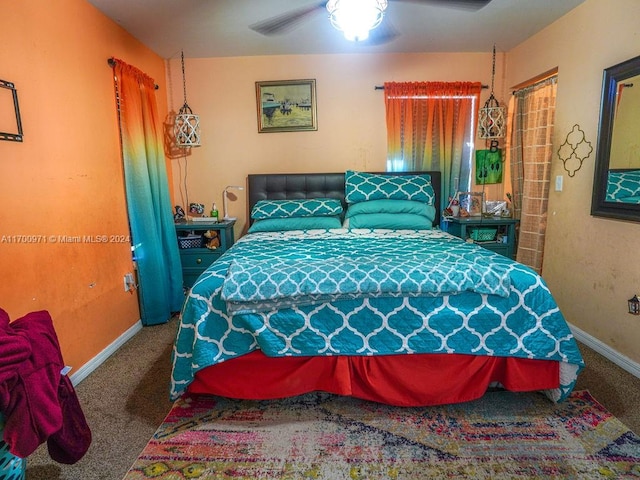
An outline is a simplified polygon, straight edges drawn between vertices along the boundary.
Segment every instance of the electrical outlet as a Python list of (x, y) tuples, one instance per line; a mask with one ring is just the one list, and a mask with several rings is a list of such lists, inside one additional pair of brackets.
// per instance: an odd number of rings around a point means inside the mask
[(123, 280), (124, 282), (124, 290), (125, 292), (129, 292), (135, 289), (136, 287), (134, 279), (133, 273), (126, 273)]

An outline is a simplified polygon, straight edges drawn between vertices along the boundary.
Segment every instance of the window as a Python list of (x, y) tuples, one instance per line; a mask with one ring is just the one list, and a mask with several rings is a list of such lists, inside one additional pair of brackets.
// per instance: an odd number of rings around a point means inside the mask
[(385, 83), (385, 97), (388, 147), (387, 164), (387, 171), (416, 171), (437, 170), (442, 172), (443, 186), (443, 198), (447, 198), (457, 191), (467, 191), (471, 190), (475, 132), (475, 121), (478, 109), (481, 84), (468, 82), (421, 82), (399, 83)]

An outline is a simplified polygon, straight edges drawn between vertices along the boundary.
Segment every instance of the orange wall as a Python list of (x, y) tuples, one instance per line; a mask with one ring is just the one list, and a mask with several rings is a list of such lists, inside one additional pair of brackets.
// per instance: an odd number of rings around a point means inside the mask
[[(129, 243), (61, 243), (58, 236), (128, 235), (128, 230), (112, 74), (106, 59), (114, 56), (136, 66), (153, 77), (160, 86), (158, 97), (160, 113), (167, 112), (164, 61), (83, 0), (30, 0), (7, 4), (0, 15), (1, 46), (0, 51), (0, 78), (15, 83), (18, 92), (24, 135), (24, 143), (0, 141), (0, 188), (2, 203), (0, 210), (0, 306), (14, 319), (31, 311), (47, 309), (53, 317), (66, 363), (77, 369), (94, 357), (139, 320), (137, 296), (124, 292), (122, 275), (133, 270)], [(22, 236), (30, 236), (35, 243), (24, 243)]]
[[(185, 205), (187, 193), (190, 201), (207, 204), (207, 210), (214, 201), (222, 208), (222, 191), (226, 185), (244, 185), (248, 174), (270, 172), (326, 172), (350, 169), (384, 171), (386, 166), (386, 137), (384, 93), (373, 88), (387, 81), (479, 81), (485, 84), (491, 84), (492, 57), (490, 53), (444, 53), (374, 55), (370, 54), (239, 57), (185, 59), (188, 104), (200, 116), (203, 146), (192, 150), (190, 157), (172, 160), (176, 200)], [(309, 132), (258, 133), (255, 81), (302, 79), (316, 78), (318, 131)], [(169, 109), (178, 110), (183, 102), (180, 57), (169, 60), (168, 70), (170, 90)], [(244, 192), (237, 192), (237, 200), (229, 203), (231, 215), (238, 217), (236, 232), (240, 232), (246, 224), (246, 209)], [(503, 54), (498, 54), (497, 63), (496, 94), (502, 88)], [(489, 97), (489, 90), (482, 90), (481, 104)]]

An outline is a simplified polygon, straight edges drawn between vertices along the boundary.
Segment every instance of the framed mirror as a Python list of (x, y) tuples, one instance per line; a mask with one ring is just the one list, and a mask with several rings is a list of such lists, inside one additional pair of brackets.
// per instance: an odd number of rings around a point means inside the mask
[(640, 55), (604, 70), (599, 128), (591, 212), (592, 215), (640, 222)]

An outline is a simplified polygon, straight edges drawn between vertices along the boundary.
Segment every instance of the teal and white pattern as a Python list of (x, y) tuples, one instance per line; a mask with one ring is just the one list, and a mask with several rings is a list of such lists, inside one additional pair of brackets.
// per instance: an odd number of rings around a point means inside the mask
[(343, 210), (340, 200), (325, 198), (319, 198), (317, 199), (283, 200), (262, 200), (257, 202), (253, 208), (251, 214), (251, 219), (287, 218), (296, 217), (330, 216), (334, 216), (342, 214)]
[(636, 204), (640, 202), (640, 170), (622, 172), (612, 171), (608, 172), (606, 199), (607, 202), (630, 203)]
[[(438, 230), (407, 231), (389, 230), (336, 230), (324, 230), (257, 233), (244, 236), (203, 273), (190, 291), (182, 310), (179, 330), (174, 348), (171, 397), (178, 398), (200, 369), (260, 349), (268, 356), (369, 355), (427, 353), (452, 353), (554, 360), (560, 362), (560, 388), (546, 393), (555, 400), (562, 400), (571, 391), (584, 364), (575, 340), (543, 279), (528, 267)], [(432, 255), (431, 262), (449, 263), (459, 256), (477, 256), (505, 271), (509, 281), (507, 297), (469, 292), (442, 295), (359, 297), (350, 298), (265, 312), (229, 314), (226, 303), (221, 297), (224, 282), (232, 263), (251, 259), (256, 262), (285, 261), (320, 261), (342, 257), (363, 258), (367, 256), (403, 256), (407, 259), (422, 258), (425, 254)]]
[(363, 172), (347, 171), (345, 175), (345, 198), (348, 204), (366, 201), (383, 199), (420, 201), (429, 204), (434, 204), (435, 194), (431, 182), (431, 178), (429, 174), (415, 175), (391, 175), (375, 174)]
[[(508, 297), (510, 283), (506, 265), (489, 262), (485, 257), (476, 255), (473, 249), (461, 248), (445, 253), (439, 251), (425, 252), (415, 252), (411, 242), (396, 240), (396, 253), (389, 255), (375, 254), (384, 247), (381, 242), (389, 243), (387, 239), (371, 239), (365, 244), (355, 242), (350, 253), (336, 255), (332, 253), (315, 255), (306, 259), (303, 250), (294, 258), (280, 258), (257, 261), (252, 258), (232, 260), (221, 294), (227, 305), (227, 311), (231, 314), (265, 312), (280, 309), (362, 297), (373, 297), (430, 296), (460, 293), (466, 291)], [(305, 249), (304, 243), (295, 246)]]

